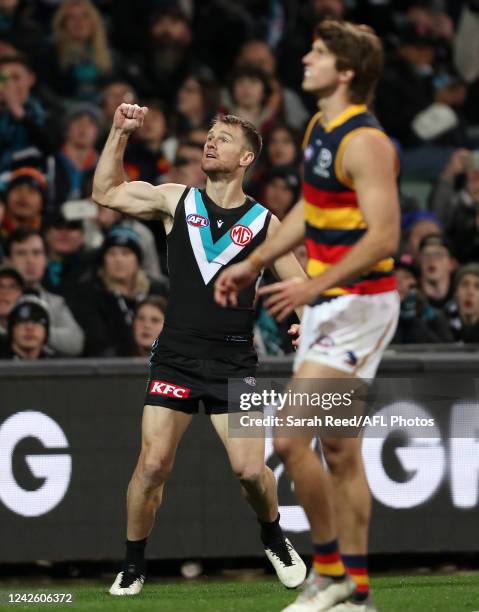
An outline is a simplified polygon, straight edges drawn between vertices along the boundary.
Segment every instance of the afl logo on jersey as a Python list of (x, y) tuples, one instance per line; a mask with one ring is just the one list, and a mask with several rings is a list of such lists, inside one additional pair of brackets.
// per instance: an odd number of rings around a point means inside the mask
[(241, 225), (236, 225), (231, 228), (230, 233), (231, 240), (237, 245), (241, 246), (245, 246), (250, 243), (253, 238), (253, 234), (252, 230), (248, 227)]
[(209, 219), (201, 215), (195, 214), (189, 214), (186, 220), (188, 224), (194, 227), (205, 227), (209, 226)]

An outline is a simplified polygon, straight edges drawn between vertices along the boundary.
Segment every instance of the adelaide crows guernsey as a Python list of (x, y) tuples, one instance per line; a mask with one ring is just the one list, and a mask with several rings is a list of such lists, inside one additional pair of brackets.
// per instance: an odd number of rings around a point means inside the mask
[(170, 292), (164, 327), (159, 340), (159, 345), (189, 356), (208, 358), (212, 351), (214, 357), (240, 349), (252, 350), (253, 338), (255, 285), (240, 292), (237, 306), (224, 308), (214, 301), (214, 282), (223, 268), (243, 260), (265, 239), (272, 213), (248, 196), (242, 206), (228, 209), (223, 208), (214, 203), (203, 190), (187, 188), (178, 203), (172, 229), (167, 238), (170, 281)]
[[(321, 119), (321, 113), (317, 113), (311, 120), (306, 131), (304, 141), (304, 174), (303, 197), (305, 204), (306, 242), (308, 257), (307, 273), (312, 277), (317, 276), (342, 259), (360, 238), (365, 234), (367, 227), (360, 210), (354, 185), (342, 171), (342, 159), (346, 145), (352, 136), (362, 131), (373, 131), (387, 137), (379, 123), (364, 105), (352, 105), (326, 126)], [(318, 299), (317, 303), (336, 296), (351, 294), (374, 294), (394, 290), (396, 286), (393, 259), (387, 258), (378, 262), (367, 270), (363, 274), (346, 285), (329, 289)]]

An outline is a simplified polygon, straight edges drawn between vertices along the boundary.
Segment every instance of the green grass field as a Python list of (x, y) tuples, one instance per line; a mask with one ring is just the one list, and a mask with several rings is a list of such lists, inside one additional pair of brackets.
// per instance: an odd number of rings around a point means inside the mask
[[(278, 612), (295, 598), (295, 593), (286, 590), (273, 579), (247, 582), (210, 580), (206, 579), (192, 582), (164, 583), (154, 580), (149, 582), (137, 598), (113, 598), (107, 594), (108, 583), (71, 584), (59, 583), (46, 587), (27, 587), (23, 584), (15, 590), (22, 592), (73, 592), (76, 602), (71, 605), (1, 605), (0, 609), (21, 610), (68, 610), (76, 612), (91, 611), (98, 612), (109, 611), (210, 612)], [(374, 578), (372, 582), (376, 604), (381, 612), (479, 612), (479, 574), (474, 575), (389, 577)], [(5, 592), (14, 590), (1, 585), (0, 592), (5, 602)]]

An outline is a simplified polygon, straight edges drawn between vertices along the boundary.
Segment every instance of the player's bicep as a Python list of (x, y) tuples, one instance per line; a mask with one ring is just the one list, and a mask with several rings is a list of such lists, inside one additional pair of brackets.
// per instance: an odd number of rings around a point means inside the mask
[(348, 145), (344, 154), (343, 169), (352, 180), (358, 199), (362, 215), (369, 230), (383, 232), (387, 229), (392, 234), (399, 233), (399, 199), (397, 185), (397, 154), (394, 146), (389, 139), (377, 134), (365, 133), (352, 139)]
[(129, 215), (146, 220), (159, 218), (165, 215), (174, 216), (174, 212), (178, 201), (185, 188), (183, 185), (169, 184), (158, 186), (154, 186), (149, 183), (141, 181), (133, 181), (129, 182), (125, 182), (110, 190), (102, 204)]

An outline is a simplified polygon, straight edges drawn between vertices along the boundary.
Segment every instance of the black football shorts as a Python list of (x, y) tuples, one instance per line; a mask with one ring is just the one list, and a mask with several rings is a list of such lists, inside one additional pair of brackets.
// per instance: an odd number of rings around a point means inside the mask
[(231, 355), (214, 358), (199, 358), (182, 355), (155, 342), (150, 361), (150, 370), (144, 404), (161, 406), (191, 414), (198, 413), (200, 399), (204, 404), (206, 414), (221, 414), (239, 410), (234, 406), (228, 406), (228, 379), (241, 379), (246, 391), (251, 392), (256, 383), (257, 357), (255, 350), (232, 351)]

